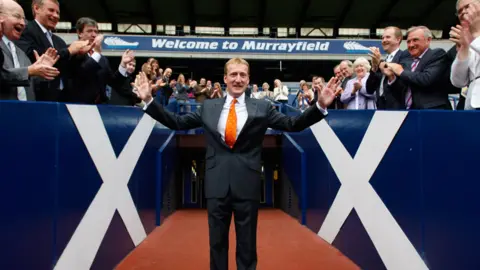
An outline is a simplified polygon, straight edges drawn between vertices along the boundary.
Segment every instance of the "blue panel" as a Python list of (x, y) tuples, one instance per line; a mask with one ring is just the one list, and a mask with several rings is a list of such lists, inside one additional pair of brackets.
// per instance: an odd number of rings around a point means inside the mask
[(155, 227), (155, 217), (156, 197), (157, 193), (156, 188), (156, 155), (158, 150), (163, 144), (165, 142), (172, 131), (167, 129), (163, 129), (160, 125), (156, 125), (148, 140), (145, 148), (137, 164), (130, 180), (129, 187), (144, 227), (147, 233), (150, 233)]
[(347, 150), (350, 154), (350, 156), (354, 157), (369, 125), (375, 111), (372, 110), (358, 111), (353, 114), (352, 115), (352, 111), (346, 110), (334, 110), (330, 112), (329, 111), (329, 115), (326, 119), (331, 127), (338, 137), (342, 142)]
[(55, 165), (57, 123), (57, 106), (50, 104), (37, 104), (33, 106), (28, 102), (5, 102), (0, 102), (0, 122), (3, 127), (0, 137), (0, 169), (2, 176), (0, 183), (0, 236), (2, 247), (0, 254), (0, 269), (50, 269), (52, 264), (54, 239), (54, 205), (56, 197), (55, 183), (56, 183)]
[[(386, 153), (370, 180), (370, 183), (418, 252), (423, 253), (422, 230), (422, 207), (421, 181), (420, 174), (411, 172), (420, 170), (420, 143), (418, 139), (418, 129), (419, 121), (416, 113), (410, 113)], [(333, 244), (364, 269), (378, 269), (380, 259), (375, 249), (370, 247), (372, 243), (358, 217), (353, 218), (349, 217), (342, 228), (341, 232)], [(351, 134), (362, 132), (352, 127), (352, 130), (345, 129), (336, 134), (343, 137), (342, 143), (346, 144), (349, 140), (346, 133)], [(365, 122), (364, 113), (358, 113), (350, 116), (352, 121)], [(405, 169), (404, 164), (409, 165), (409, 170)], [(338, 189), (334, 189), (334, 194), (338, 193)], [(339, 182), (337, 177), (335, 184)]]
[(338, 235), (332, 244), (362, 269), (375, 270), (381, 270), (386, 269), (371, 240), (363, 226), (355, 210), (353, 210), (347, 218)]
[(135, 248), (135, 246), (129, 235), (124, 223), (119, 214), (117, 210), (113, 217), (112, 221), (100, 246), (98, 252), (92, 265), (90, 269), (95, 270), (114, 269), (125, 256), (131, 251)]
[(410, 112), (395, 137), (381, 162), (377, 168), (370, 181), (371, 184), (407, 237), (416, 249), (419, 254), (423, 254), (424, 250), (423, 231), (423, 218), (422, 177), (420, 173), (412, 173), (412, 171), (419, 172), (422, 170), (421, 142), (418, 138), (420, 123), (419, 114), (415, 112)]
[(103, 182), (83, 141), (65, 105), (60, 105), (58, 121), (60, 133), (59, 137), (58, 168), (58, 173), (60, 181), (58, 183), (58, 214), (56, 230), (57, 237), (56, 258), (60, 257), (73, 234), (94, 198)]
[[(163, 222), (172, 209), (170, 201), (170, 197), (168, 197), (168, 190), (170, 185), (174, 184), (173, 181), (175, 181), (175, 173), (177, 169), (178, 165), (176, 165), (178, 162), (177, 157), (176, 141), (174, 136), (171, 136), (165, 141), (157, 153), (156, 164), (157, 168), (156, 175), (156, 182), (157, 180), (156, 188), (156, 224), (159, 225)], [(167, 203), (163, 204), (165, 200)], [(163, 197), (167, 196), (166, 199)]]
[(479, 112), (458, 112), (454, 113), (434, 112), (423, 112), (421, 121), (423, 152), (423, 176), (425, 203), (425, 231), (426, 253), (427, 260), (431, 269), (480, 269), (480, 262), (478, 258), (478, 244), (480, 240), (480, 218), (479, 214), (480, 204), (479, 196), (480, 184), (478, 180), (478, 174), (480, 146), (479, 142), (480, 134), (478, 127), (480, 116)]
[(384, 53), (379, 40), (367, 40), (317, 39), (313, 40), (309, 39), (269, 39), (261, 38), (217, 37), (213, 38), (207, 37), (196, 37), (142, 36), (138, 35), (132, 36), (126, 36), (106, 35), (102, 46), (104, 50), (119, 50), (132, 49), (138, 51), (146, 51), (193, 53), (225, 53), (248, 54), (283, 54), (287, 53), (290, 55), (317, 54), (366, 54), (370, 51), (366, 48), (374, 46), (380, 48), (381, 53)]
[(317, 233), (326, 215), (332, 201), (330, 189), (330, 166), (317, 141), (309, 128), (305, 131), (297, 133), (288, 133), (304, 150), (306, 154), (307, 166), (307, 211), (306, 224), (313, 232)]
[(118, 157), (138, 123), (144, 114), (140, 108), (134, 107), (135, 108), (120, 106), (110, 106), (107, 105), (103, 106), (98, 106), (99, 112), (116, 155)]
[(300, 199), (301, 193), (301, 152), (295, 147), (294, 142), (292, 143), (285, 135), (282, 139), (283, 141), (282, 149), (282, 153), (283, 169), (287, 175), (291, 183), (294, 190)]

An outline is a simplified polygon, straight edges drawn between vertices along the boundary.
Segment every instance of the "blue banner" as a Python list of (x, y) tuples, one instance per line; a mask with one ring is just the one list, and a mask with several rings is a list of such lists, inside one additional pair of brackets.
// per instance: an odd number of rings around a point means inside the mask
[(247, 39), (239, 38), (171, 37), (165, 36), (132, 36), (106, 35), (103, 44), (103, 48), (107, 50), (121, 50), (130, 49), (138, 51), (181, 52), (212, 53), (232, 53), (255, 54), (322, 54), (326, 55), (331, 54), (365, 54), (369, 52), (369, 47), (378, 47), (383, 52), (380, 40), (351, 40), (329, 39), (279, 39), (251, 38)]

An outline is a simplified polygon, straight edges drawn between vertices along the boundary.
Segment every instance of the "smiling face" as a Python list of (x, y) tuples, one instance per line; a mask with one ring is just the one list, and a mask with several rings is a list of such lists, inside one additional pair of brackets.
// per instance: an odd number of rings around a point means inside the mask
[(244, 60), (239, 58), (234, 58), (227, 62), (225, 66), (224, 74), (224, 82), (227, 86), (228, 91), (233, 97), (237, 98), (242, 95), (245, 91), (249, 83), (249, 67), (248, 63)]
[(428, 37), (427, 38), (423, 29), (417, 29), (409, 33), (407, 40), (408, 51), (413, 58), (417, 58), (418, 57), (428, 48), (430, 44), (431, 38)]
[(398, 37), (394, 27), (389, 27), (387, 28), (386, 28), (382, 36), (382, 46), (384, 50), (388, 53), (391, 53), (395, 51), (400, 45), (401, 40), (401, 36), (399, 37)]
[(367, 72), (366, 67), (362, 64), (358, 64), (355, 68), (355, 72), (357, 77), (360, 78), (364, 78)]
[(13, 41), (19, 39), (22, 33), (25, 28), (25, 18), (23, 10), (20, 5), (13, 1), (9, 0), (4, 1), (4, 11), (0, 16), (3, 21), (4, 19), (3, 26), (3, 30), (4, 34), (8, 39)]
[(44, 0), (38, 1), (38, 0), (33, 3), (33, 8), (35, 15), (35, 19), (46, 28), (49, 30), (54, 30), (60, 18), (60, 12), (58, 2), (53, 0)]

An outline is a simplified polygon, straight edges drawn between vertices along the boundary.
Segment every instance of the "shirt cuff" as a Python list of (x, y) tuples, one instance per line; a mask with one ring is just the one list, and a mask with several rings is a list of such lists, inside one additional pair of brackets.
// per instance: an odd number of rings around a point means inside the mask
[(325, 109), (321, 108), (321, 107), (318, 102), (315, 102), (317, 107), (324, 116), (328, 115), (328, 113), (327, 109)]
[(147, 104), (146, 102), (143, 108), (144, 112), (148, 107), (153, 101), (153, 96)]
[(101, 54), (97, 53), (99, 52), (95, 52), (90, 56), (98, 63), (101, 57)]
[(125, 68), (120, 64), (118, 70), (122, 76), (127, 77), (127, 69)]
[(396, 80), (397, 77), (395, 75), (393, 81), (389, 81), (387, 78), (388, 84), (388, 85), (392, 85)]

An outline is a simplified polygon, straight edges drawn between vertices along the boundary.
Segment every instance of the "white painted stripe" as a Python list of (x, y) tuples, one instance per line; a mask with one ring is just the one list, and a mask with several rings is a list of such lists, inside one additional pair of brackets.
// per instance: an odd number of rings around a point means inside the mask
[(336, 197), (318, 234), (329, 243), (333, 242), (351, 211), (355, 208), (361, 221), (372, 241), (387, 269), (397, 270), (419, 270), (428, 269), (420, 256), (379, 196), (369, 183), (372, 176), (385, 154), (407, 115), (409, 112), (397, 112), (377, 111), (374, 115), (356, 154), (354, 160), (326, 121), (322, 121), (311, 127), (313, 133), (330, 163), (342, 185)]
[(117, 209), (135, 246), (146, 238), (146, 233), (141, 221), (127, 185), (140, 156), (153, 129), (155, 121), (145, 113), (117, 159), (97, 107), (89, 105), (66, 105), (68, 110), (102, 179), (103, 183), (59, 259), (54, 269), (89, 269), (91, 266), (114, 215)]

